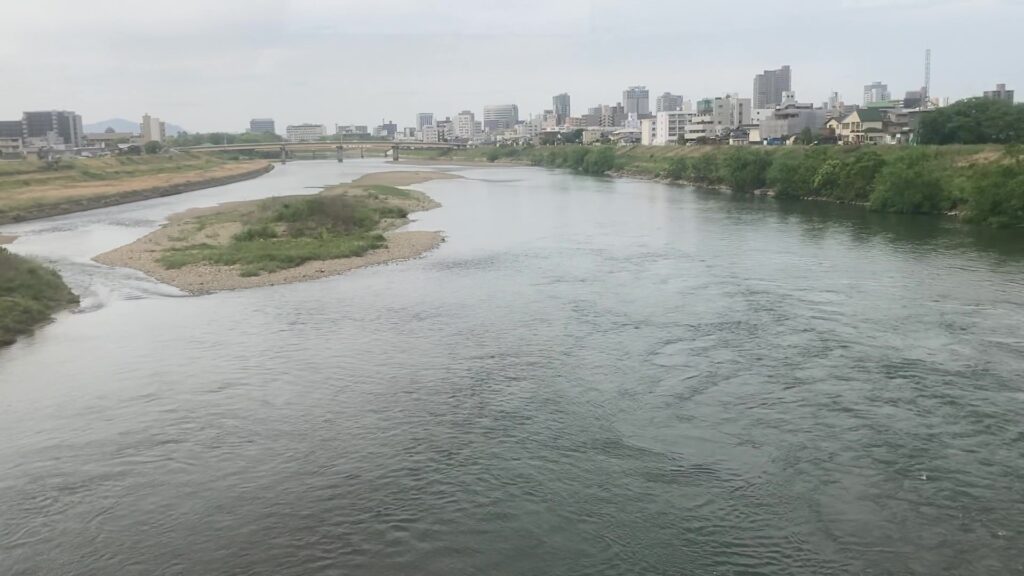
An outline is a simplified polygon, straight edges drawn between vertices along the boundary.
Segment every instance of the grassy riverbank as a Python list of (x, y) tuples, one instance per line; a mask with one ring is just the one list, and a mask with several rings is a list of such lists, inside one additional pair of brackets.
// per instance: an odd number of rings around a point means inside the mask
[(53, 313), (77, 304), (79, 299), (64, 283), (57, 272), (26, 258), (13, 254), (0, 246), (0, 347), (12, 344), (18, 337), (32, 332), (35, 328), (51, 319)]
[(319, 194), (270, 198), (192, 210), (173, 216), (167, 225), (132, 244), (99, 256), (95, 259), (104, 264), (136, 268), (162, 281), (193, 293), (198, 293), (292, 282), (322, 277), (362, 266), (415, 257), (436, 246), (442, 238), (439, 232), (394, 232), (407, 221), (409, 213), (435, 208), (439, 205), (421, 192), (395, 187), (453, 175), (433, 172), (394, 172), (367, 175), (352, 183), (327, 188)]
[(1024, 226), (1024, 159), (1019, 146), (815, 147), (740, 147), (718, 146), (688, 147), (613, 147), (568, 145), (515, 148), (484, 147), (442, 154), (433, 152), (436, 159), (522, 163), (573, 170), (585, 174), (613, 173), (714, 186), (724, 186), (743, 194), (769, 188), (779, 198), (811, 198), (866, 205), (876, 211), (927, 214), (957, 213), (965, 220), (995, 227)]
[(177, 153), (140, 156), (123, 156), (78, 159), (63, 161), (54, 167), (35, 159), (0, 162), (0, 223), (46, 217), (195, 190), (255, 177), (269, 170), (271, 166), (268, 162), (233, 162), (210, 155), (194, 153)]

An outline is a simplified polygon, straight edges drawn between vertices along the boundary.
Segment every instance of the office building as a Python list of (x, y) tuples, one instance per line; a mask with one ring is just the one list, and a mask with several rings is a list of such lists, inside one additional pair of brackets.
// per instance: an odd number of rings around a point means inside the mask
[(678, 111), (682, 111), (684, 99), (682, 95), (676, 95), (666, 92), (656, 99), (656, 112)]
[(14, 120), (10, 121), (0, 121), (0, 138), (14, 138), (23, 139), (23, 122), (20, 120)]
[(772, 70), (766, 70), (755, 76), (753, 84), (753, 107), (759, 109), (776, 107), (782, 103), (784, 92), (792, 91), (791, 72), (789, 65), (784, 65), (780, 69)]
[(393, 140), (398, 133), (398, 125), (389, 120), (374, 128), (373, 136), (382, 137)]
[(274, 134), (276, 133), (274, 120), (269, 118), (256, 118), (250, 120), (250, 127), (249, 131), (252, 133), (267, 134)]
[(140, 123), (141, 141), (145, 143), (152, 141), (162, 142), (166, 136), (166, 132), (165, 123), (156, 117), (152, 117), (148, 113), (143, 115), (141, 125)]
[(325, 134), (325, 127), (321, 124), (315, 124), (306, 123), (295, 125), (288, 125), (286, 128), (286, 137), (289, 141), (304, 142), (311, 142), (320, 140)]
[(475, 128), (476, 124), (474, 112), (465, 110), (457, 114), (452, 126), (453, 137), (458, 139), (471, 140), (476, 136)]
[(433, 125), (434, 121), (433, 113), (418, 113), (416, 117), (416, 129), (421, 132), (427, 126)]
[(514, 104), (502, 104), (500, 105), (485, 105), (483, 113), (483, 129), (487, 131), (501, 131), (509, 129), (519, 123), (518, 107)]
[(560, 125), (566, 121), (571, 115), (570, 95), (567, 93), (560, 93), (562, 94), (555, 95), (552, 100), (553, 104), (553, 111), (556, 117), (556, 121), (557, 125)]
[(367, 125), (344, 125), (336, 124), (336, 129), (335, 134), (342, 135), (369, 135), (370, 133)]
[(1007, 90), (1005, 84), (997, 84), (995, 90), (991, 91), (984, 91), (984, 98), (996, 100), (1005, 100), (1012, 104), (1014, 101), (1014, 90)]
[(82, 127), (81, 116), (72, 111), (65, 111), (52, 110), (50, 111), (40, 111), (24, 112), (22, 118), (22, 138), (27, 142), (32, 139), (39, 145), (78, 147), (82, 146), (84, 134)]
[(632, 86), (623, 91), (622, 104), (626, 117), (630, 114), (634, 114), (639, 118), (650, 114), (649, 98), (649, 90), (644, 86)]
[(448, 116), (443, 120), (435, 121), (435, 126), (437, 130), (437, 137), (439, 142), (446, 142), (452, 140), (454, 137), (454, 123)]
[(864, 105), (866, 106), (873, 103), (883, 102), (891, 100), (891, 95), (887, 85), (877, 81), (864, 86)]

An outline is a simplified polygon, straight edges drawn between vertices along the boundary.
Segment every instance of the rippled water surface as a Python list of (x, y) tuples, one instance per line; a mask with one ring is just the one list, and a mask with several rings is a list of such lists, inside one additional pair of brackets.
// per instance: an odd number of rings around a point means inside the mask
[(413, 228), (445, 230), (448, 242), (426, 257), (303, 284), (187, 297), (136, 272), (93, 265), (89, 258), (152, 231), (171, 212), (217, 202), (300, 192), (390, 167), (370, 161), (290, 163), (259, 179), (206, 191), (4, 228), (22, 236), (12, 249), (53, 262), (83, 296), (83, 308), (0, 353), (0, 574), (236, 574), (585, 575), (598, 574), (1023, 574), (1024, 553), (1024, 234), (969, 229), (942, 219), (882, 216), (822, 203), (779, 204), (639, 181), (590, 178), (533, 168), (458, 168), (467, 179), (419, 184), (445, 207), (419, 216)]

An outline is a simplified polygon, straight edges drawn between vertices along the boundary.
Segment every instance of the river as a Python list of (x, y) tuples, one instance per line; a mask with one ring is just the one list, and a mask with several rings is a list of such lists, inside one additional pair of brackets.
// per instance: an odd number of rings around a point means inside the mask
[(445, 206), (418, 216), (411, 228), (446, 231), (447, 243), (422, 258), (306, 283), (189, 297), (135, 272), (92, 264), (89, 258), (152, 231), (171, 212), (218, 202), (296, 193), (394, 167), (376, 160), (290, 163), (259, 179), (203, 191), (3, 228), (23, 237), (11, 248), (55, 264), (83, 299), (83, 307), (0, 352), (0, 574), (532, 575), (710, 574), (1019, 574), (1024, 564), (1024, 234), (968, 228), (943, 218), (871, 215), (859, 209), (815, 202), (786, 204), (636, 180), (593, 178), (527, 167), (455, 168), (465, 179), (417, 184)]

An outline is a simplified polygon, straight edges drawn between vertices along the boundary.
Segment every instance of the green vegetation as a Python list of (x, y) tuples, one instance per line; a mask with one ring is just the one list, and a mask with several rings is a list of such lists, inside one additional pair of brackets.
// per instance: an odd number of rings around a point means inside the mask
[(248, 144), (283, 142), (284, 138), (276, 134), (258, 133), (252, 133), (248, 132), (239, 134), (218, 132), (214, 133), (199, 133), (191, 134), (183, 132), (175, 136), (166, 139), (165, 144), (170, 147), (184, 147), (191, 146)]
[(484, 147), (438, 156), (466, 160), (510, 161), (572, 170), (587, 174), (602, 174), (613, 171), (626, 175), (661, 178), (709, 186), (724, 186), (742, 194), (769, 187), (780, 199), (810, 198), (865, 205), (876, 211), (919, 214), (958, 213), (964, 220), (992, 226), (1024, 226), (1024, 149), (1020, 146), (885, 146), (862, 147), (822, 146), (748, 147), (717, 146), (625, 147), (560, 145), (556, 146)]
[(201, 243), (168, 249), (158, 261), (169, 270), (192, 264), (205, 263), (223, 266), (239, 266), (241, 276), (253, 276), (294, 267), (309, 261), (355, 257), (385, 245), (386, 241), (380, 230), (381, 220), (406, 218), (406, 209), (388, 203), (387, 198), (410, 198), (408, 191), (388, 186), (366, 186), (364, 195), (355, 196), (326, 194), (308, 197), (274, 198), (261, 202), (255, 212), (245, 217), (242, 230), (233, 236), (229, 242), (220, 245)]
[(64, 283), (56, 272), (28, 259), (15, 255), (0, 246), (0, 346), (5, 346), (14, 342), (18, 336), (30, 333), (36, 327), (50, 320), (53, 313), (78, 303), (78, 299)]
[(921, 144), (945, 145), (950, 144), (1024, 144), (1024, 104), (1013, 104), (1008, 101), (973, 98), (960, 101), (948, 106), (936, 109), (922, 116), (918, 132), (918, 137)]

